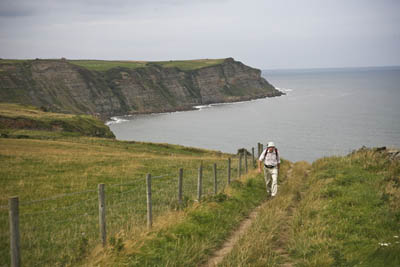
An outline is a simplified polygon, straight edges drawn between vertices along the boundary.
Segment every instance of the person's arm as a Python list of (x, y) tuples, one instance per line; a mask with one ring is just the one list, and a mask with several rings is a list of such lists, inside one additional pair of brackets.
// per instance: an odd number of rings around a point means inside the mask
[(280, 164), (281, 160), (280, 162), (280, 156), (278, 152), (277, 155), (277, 167), (279, 172), (280, 168)]

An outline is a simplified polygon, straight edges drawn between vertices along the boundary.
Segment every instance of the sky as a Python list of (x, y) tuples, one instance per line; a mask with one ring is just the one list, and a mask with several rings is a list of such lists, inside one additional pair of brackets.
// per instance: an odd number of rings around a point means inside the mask
[(248, 65), (262, 69), (280, 69), (400, 65), (400, 0), (246, 0), (111, 0), (0, 0), (0, 58), (53, 58), (123, 60), (141, 60), (150, 61), (232, 57)]

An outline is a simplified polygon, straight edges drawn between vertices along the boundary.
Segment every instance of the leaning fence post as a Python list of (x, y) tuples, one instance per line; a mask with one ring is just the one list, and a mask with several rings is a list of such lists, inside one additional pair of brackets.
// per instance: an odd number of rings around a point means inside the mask
[(10, 236), (10, 244), (11, 262), (11, 266), (13, 267), (17, 267), (21, 266), (20, 247), (19, 221), (19, 198), (17, 197), (13, 197), (9, 198), (9, 214)]
[(242, 155), (240, 152), (238, 162), (238, 178), (242, 177), (241, 176), (241, 171), (242, 159)]
[(183, 170), (181, 167), (179, 170), (178, 188), (178, 202), (180, 208), (182, 205), (182, 192), (183, 176)]
[(255, 153), (254, 155), (255, 151), (254, 153), (254, 147), (252, 147), (252, 165), (254, 169), (255, 167)]
[(218, 194), (217, 193), (217, 167), (216, 163), (213, 164), (214, 180), (214, 195)]
[(228, 158), (228, 179), (227, 177), (228, 181), (227, 180), (228, 185), (229, 185), (231, 181), (231, 158)]
[(260, 145), (261, 145), (258, 141), (257, 145), (258, 151), (258, 156), (257, 157), (259, 158), (262, 152), (263, 151), (259, 151), (261, 150)]
[(248, 165), (247, 154), (247, 150), (244, 150), (245, 156), (244, 154), (245, 166), (245, 172), (247, 175), (248, 171)]
[(98, 194), (99, 204), (99, 222), (100, 232), (103, 248), (106, 244), (106, 215), (105, 196), (105, 189), (104, 191), (105, 184), (98, 184)]
[(198, 171), (198, 184), (197, 188), (198, 186), (197, 198), (199, 202), (201, 201), (202, 191), (202, 164), (201, 164)]
[(152, 225), (152, 200), (151, 195), (152, 197), (151, 188), (151, 174), (147, 174), (146, 178), (147, 192), (147, 225), (148, 229), (151, 229)]

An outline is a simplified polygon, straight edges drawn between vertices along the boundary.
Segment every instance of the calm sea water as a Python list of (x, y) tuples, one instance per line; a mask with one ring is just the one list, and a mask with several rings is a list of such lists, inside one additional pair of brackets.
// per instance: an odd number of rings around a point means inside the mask
[(203, 107), (195, 111), (131, 116), (118, 118), (119, 123), (111, 123), (110, 127), (118, 139), (170, 143), (212, 149), (235, 153), (239, 147), (256, 147), (257, 142), (266, 143), (270, 140), (274, 141), (279, 149), (282, 157), (293, 161), (306, 160), (311, 162), (320, 157), (334, 155), (343, 155), (362, 146), (391, 146), (400, 147), (400, 67), (381, 68), (323, 69), (279, 71), (273, 70), (263, 72), (264, 77), (276, 87), (288, 94), (284, 96), (231, 104), (220, 104)]

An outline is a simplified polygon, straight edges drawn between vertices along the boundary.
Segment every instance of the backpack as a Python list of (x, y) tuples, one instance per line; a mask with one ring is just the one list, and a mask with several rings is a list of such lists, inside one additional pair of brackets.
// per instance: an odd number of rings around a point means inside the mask
[[(266, 148), (266, 152), (264, 156), (263, 163), (265, 161), (267, 154), (268, 152), (269, 154), (268, 149), (269, 148)], [(275, 146), (274, 150), (275, 148), (276, 159), (278, 159), (278, 150)]]

